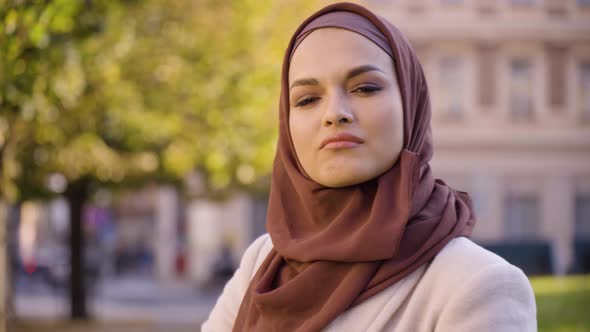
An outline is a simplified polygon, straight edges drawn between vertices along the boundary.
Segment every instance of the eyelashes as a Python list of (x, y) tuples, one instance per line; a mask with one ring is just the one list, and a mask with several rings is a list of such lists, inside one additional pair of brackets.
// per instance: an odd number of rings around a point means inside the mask
[[(376, 85), (363, 85), (356, 88), (350, 91), (350, 93), (358, 94), (358, 95), (362, 96), (366, 96), (371, 95), (381, 90), (382, 90), (382, 88)], [(303, 107), (311, 104), (321, 99), (322, 98), (318, 97), (314, 96), (315, 97), (307, 97), (302, 99), (295, 103), (295, 107)]]
[(361, 86), (352, 91), (353, 92), (368, 93), (372, 93), (378, 91), (382, 90), (381, 89), (379, 86), (371, 85), (364, 85), (366, 86)]
[(320, 99), (319, 97), (308, 97), (310, 98), (306, 98), (300, 101), (295, 104), (295, 107), (302, 107), (312, 103)]

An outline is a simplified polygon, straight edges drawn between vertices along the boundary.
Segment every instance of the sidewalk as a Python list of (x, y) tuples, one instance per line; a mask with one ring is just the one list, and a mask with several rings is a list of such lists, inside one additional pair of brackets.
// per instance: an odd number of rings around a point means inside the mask
[(88, 303), (88, 310), (92, 318), (91, 323), (67, 323), (68, 317), (68, 303), (65, 295), (50, 289), (28, 284), (15, 295), (15, 306), (16, 316), (19, 320), (16, 331), (87, 331), (91, 332), (98, 331), (131, 331), (163, 331), (167, 332), (198, 331), (201, 322), (205, 320), (214, 304), (221, 289), (206, 292), (200, 290), (188, 283), (179, 282), (163, 285), (148, 277), (134, 277), (102, 280), (96, 291), (96, 295)]
[(18, 321), (14, 327), (14, 332), (101, 332), (195, 332), (200, 330), (198, 325), (191, 326), (183, 325), (176, 326), (168, 324), (164, 325), (145, 323), (123, 322), (116, 323), (98, 322), (82, 323), (60, 322), (26, 321)]

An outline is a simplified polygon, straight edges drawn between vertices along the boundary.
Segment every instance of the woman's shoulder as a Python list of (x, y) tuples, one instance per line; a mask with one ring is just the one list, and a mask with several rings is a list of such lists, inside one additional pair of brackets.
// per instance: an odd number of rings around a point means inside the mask
[(271, 239), (268, 233), (264, 233), (254, 240), (249, 246), (244, 253), (241, 264), (251, 265), (253, 269), (249, 269), (250, 273), (250, 278), (252, 278), (257, 270), (273, 247)]
[(446, 275), (453, 278), (460, 278), (464, 280), (481, 273), (496, 271), (495, 273), (507, 273), (515, 276), (518, 275), (520, 280), (526, 279), (524, 273), (517, 267), (511, 264), (503, 258), (477, 244), (471, 240), (465, 237), (457, 237), (450, 241), (437, 255), (431, 263), (428, 270), (435, 271), (439, 275)]
[(465, 326), (470, 328), (457, 330), (469, 330), (488, 331), (491, 326), (504, 326), (503, 331), (536, 331), (536, 308), (534, 294), (528, 278), (521, 270), (493, 252), (487, 250), (465, 237), (458, 237), (449, 242), (438, 254), (428, 267), (420, 283), (424, 291), (435, 298), (436, 306), (440, 309), (439, 326), (452, 326), (460, 321)]
[(490, 266), (498, 265), (505, 268), (515, 267), (513, 266), (503, 258), (477, 244), (468, 238), (464, 237), (458, 237), (451, 240), (436, 256), (431, 264), (431, 268), (443, 267), (455, 273), (462, 273), (469, 274)]
[[(477, 288), (494, 287), (494, 285), (505, 287), (514, 287), (523, 289), (523, 291), (533, 293), (528, 279), (521, 269), (511, 264), (503, 258), (477, 244), (471, 240), (465, 237), (457, 237), (449, 242), (437, 255), (430, 264), (426, 273), (436, 278), (436, 280), (461, 281), (461, 287), (467, 287), (469, 286)], [(438, 282), (437, 285), (445, 284)]]
[(262, 254), (268, 253), (272, 248), (272, 243), (270, 237), (268, 233), (263, 234), (258, 236), (248, 247), (244, 255), (250, 254), (256, 257)]

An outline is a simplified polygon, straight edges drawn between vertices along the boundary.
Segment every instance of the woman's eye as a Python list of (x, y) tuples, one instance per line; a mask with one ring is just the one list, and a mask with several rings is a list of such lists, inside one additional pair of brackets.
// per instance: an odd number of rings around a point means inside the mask
[(372, 93), (378, 91), (382, 90), (381, 89), (380, 87), (372, 85), (364, 85), (366, 86), (361, 86), (353, 90), (352, 92), (367, 93)]
[(310, 97), (299, 101), (300, 102), (297, 102), (295, 106), (297, 107), (301, 107), (309, 104), (315, 102), (315, 101), (321, 99), (318, 97)]

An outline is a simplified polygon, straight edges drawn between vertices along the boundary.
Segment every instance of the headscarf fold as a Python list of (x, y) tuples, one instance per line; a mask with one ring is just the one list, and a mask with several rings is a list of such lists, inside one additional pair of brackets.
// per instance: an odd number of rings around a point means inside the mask
[[(274, 246), (255, 274), (242, 301), (233, 331), (319, 331), (346, 310), (387, 288), (428, 262), (452, 239), (459, 236), (470, 236), (475, 222), (471, 201), (467, 193), (451, 189), (444, 181), (434, 178), (428, 163), (434, 154), (430, 123), (431, 115), (429, 94), (423, 71), (409, 42), (391, 23), (361, 6), (353, 3), (336, 3), (323, 8), (304, 21), (295, 32), (288, 46), (283, 61), (279, 116), (279, 141), (273, 167), (267, 219), (267, 230)], [(360, 34), (376, 44), (392, 57), (401, 93), (404, 117), (404, 144), (398, 160), (390, 169), (378, 177), (361, 184), (339, 188), (329, 188), (316, 183), (306, 174), (297, 158), (289, 130), (289, 97), (288, 76), (290, 60), (296, 47), (314, 30), (329, 27), (343, 28)]]

